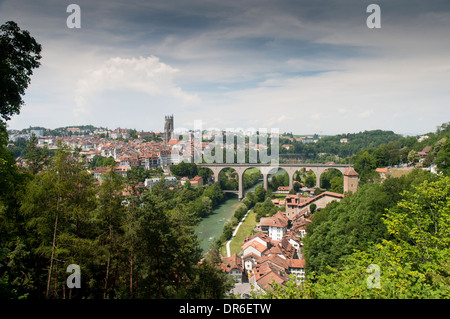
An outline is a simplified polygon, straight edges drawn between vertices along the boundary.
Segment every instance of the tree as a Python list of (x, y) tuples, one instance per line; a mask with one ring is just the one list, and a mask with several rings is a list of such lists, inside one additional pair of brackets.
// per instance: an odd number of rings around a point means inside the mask
[(264, 201), (266, 197), (266, 191), (263, 186), (259, 185), (255, 188), (255, 193), (254, 193), (258, 202), (264, 202)]
[[(450, 294), (450, 265), (449, 261), (450, 253), (450, 213), (449, 209), (450, 201), (450, 178), (446, 176), (430, 182), (426, 180), (403, 193), (402, 198), (395, 207), (389, 208), (384, 221), (390, 236), (381, 243), (370, 245), (366, 251), (358, 251), (344, 258), (342, 262), (343, 267), (339, 269), (334, 269), (330, 274), (318, 276), (312, 286), (314, 296), (320, 298), (448, 298)], [(377, 264), (381, 271), (380, 286), (377, 290), (367, 286), (367, 266), (371, 264)]]
[(413, 164), (417, 163), (420, 159), (420, 157), (416, 150), (411, 150), (408, 154), (408, 161)]
[(37, 147), (37, 139), (33, 133), (26, 148), (26, 155), (28, 170), (34, 175), (40, 171), (50, 163), (50, 159), (48, 149), (46, 146), (43, 148)]
[(174, 298), (184, 293), (184, 288), (190, 280), (194, 266), (200, 259), (200, 250), (197, 237), (195, 236), (192, 224), (194, 220), (190, 213), (178, 207), (171, 208), (170, 204), (162, 198), (163, 193), (151, 192), (143, 193), (139, 226), (137, 230), (137, 237), (141, 239), (138, 258), (141, 269), (142, 282), (148, 298)]
[(369, 244), (367, 243), (379, 241), (386, 235), (386, 229), (381, 220), (384, 209), (394, 204), (388, 200), (388, 196), (381, 186), (374, 184), (366, 184), (354, 194), (352, 196), (346, 197), (339, 202), (332, 202), (320, 211), (316, 211), (312, 218), (312, 223), (308, 225), (307, 235), (304, 241), (304, 254), (307, 265), (307, 271), (326, 272), (327, 266), (336, 267), (340, 266), (340, 257), (351, 254), (354, 249), (361, 249)]
[(439, 150), (436, 156), (435, 161), (436, 164), (439, 170), (443, 172), (444, 175), (449, 176), (450, 174), (450, 138), (448, 138)]
[[(306, 282), (299, 286), (291, 281), (283, 287), (277, 283), (273, 287), (263, 298), (334, 298), (345, 299), (352, 298), (419, 299), (428, 298), (437, 299), (450, 297), (450, 197), (450, 176), (440, 176), (429, 180), (430, 175), (424, 180), (424, 175), (415, 172), (414, 178), (396, 179), (396, 185), (399, 181), (408, 187), (413, 180), (413, 185), (403, 192), (397, 204), (389, 208), (382, 221), (386, 228), (388, 235), (382, 241), (371, 242), (365, 247), (357, 248), (349, 254), (340, 257), (338, 265), (327, 264), (327, 271), (308, 272)], [(370, 276), (368, 269), (369, 264), (379, 268), (379, 285), (374, 287), (373, 272)], [(322, 211), (315, 214), (314, 223), (326, 223), (327, 216), (321, 215)], [(329, 228), (330, 234), (337, 231)], [(393, 183), (389, 188), (396, 188)]]
[(310, 188), (314, 187), (316, 183), (315, 175), (311, 174), (309, 174), (305, 179), (305, 185)]
[(376, 160), (372, 154), (367, 151), (363, 151), (365, 152), (359, 152), (355, 155), (354, 160), (354, 169), (358, 172), (360, 180), (360, 181), (363, 185), (365, 183), (369, 180), (374, 177), (375, 173), (376, 165)]
[(1, 89), (0, 98), (0, 122), (9, 120), (12, 115), (20, 113), (20, 108), (24, 103), (22, 97), (31, 80), (30, 78), (34, 69), (40, 66), (41, 53), (41, 47), (31, 35), (28, 31), (20, 29), (16, 23), (12, 21), (8, 21), (0, 27), (0, 85)]
[(98, 195), (98, 215), (101, 232), (98, 237), (98, 241), (105, 252), (106, 265), (104, 281), (104, 290), (103, 297), (106, 298), (110, 292), (110, 282), (114, 282), (114, 278), (111, 279), (111, 269), (114, 269), (121, 254), (122, 246), (125, 210), (122, 204), (123, 200), (122, 192), (124, 185), (121, 179), (114, 170), (114, 166), (111, 166), (105, 175), (103, 175), (102, 183)]
[(222, 261), (220, 257), (220, 249), (217, 243), (213, 242), (204, 259), (196, 266), (196, 271), (191, 290), (190, 298), (203, 299), (220, 299), (225, 297), (225, 293), (229, 291), (234, 285), (234, 283), (230, 276), (221, 270), (220, 265)]
[[(63, 269), (61, 262), (79, 263), (85, 251), (89, 246), (92, 227), (92, 220), (88, 217), (95, 205), (95, 196), (92, 177), (82, 169), (79, 160), (70, 155), (70, 149), (60, 143), (52, 165), (39, 174), (28, 184), (23, 200), (21, 211), (27, 221), (27, 227), (36, 237), (31, 239), (33, 247), (33, 253), (38, 257), (43, 255), (49, 262), (45, 296), (49, 298), (53, 296), (56, 297), (61, 293), (60, 288), (64, 290), (65, 284), (61, 285)], [(80, 256), (75, 262), (76, 256)]]

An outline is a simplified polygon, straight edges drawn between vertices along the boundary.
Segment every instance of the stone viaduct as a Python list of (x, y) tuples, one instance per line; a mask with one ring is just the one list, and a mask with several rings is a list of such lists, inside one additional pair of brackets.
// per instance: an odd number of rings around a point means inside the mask
[[(344, 164), (271, 164), (225, 164), (227, 163), (221, 164), (215, 163), (213, 164), (196, 164), (199, 166), (209, 168), (213, 173), (216, 179), (219, 175), (220, 171), (225, 168), (233, 168), (237, 172), (239, 183), (238, 197), (240, 201), (244, 196), (244, 190), (243, 175), (246, 170), (252, 168), (258, 168), (263, 176), (263, 184), (265, 189), (268, 190), (268, 177), (269, 173), (274, 174), (280, 168), (284, 169), (288, 174), (289, 178), (289, 188), (293, 189), (294, 180), (293, 180), (295, 172), (304, 168), (308, 168), (316, 175), (316, 187), (320, 187), (320, 175), (326, 170), (332, 168), (336, 169), (342, 172), (344, 176), (344, 192), (349, 191), (354, 191), (357, 189), (349, 186), (355, 183), (350, 184), (348, 179), (354, 179), (356, 176), (356, 188), (357, 186), (357, 173), (353, 170), (352, 165)], [(354, 174), (346, 174), (346, 170), (352, 167), (351, 172)]]

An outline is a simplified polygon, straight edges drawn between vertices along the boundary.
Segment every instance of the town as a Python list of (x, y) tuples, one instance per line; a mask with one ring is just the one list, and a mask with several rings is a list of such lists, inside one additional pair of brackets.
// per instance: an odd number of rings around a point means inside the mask
[[(288, 164), (281, 164), (280, 168), (285, 170), (289, 180), (287, 184), (275, 187), (273, 194), (278, 194), (271, 201), (278, 211), (271, 216), (262, 218), (245, 237), (238, 252), (222, 254), (221, 270), (232, 278), (235, 285), (230, 293), (246, 298), (253, 292), (258, 293), (271, 289), (274, 283), (283, 285), (291, 279), (300, 285), (305, 279), (305, 260), (303, 256), (303, 241), (314, 212), (319, 211), (333, 201), (340, 201), (347, 194), (357, 192), (359, 175), (352, 166), (339, 164), (329, 161), (324, 164), (294, 164), (288, 160)], [(132, 129), (118, 128), (111, 130), (95, 128), (68, 127), (61, 130), (55, 135), (47, 137), (42, 129), (31, 129), (25, 132), (10, 132), (10, 146), (14, 146), (16, 141), (28, 140), (33, 136), (38, 147), (50, 150), (58, 148), (58, 143), (68, 146), (85, 160), (84, 167), (94, 178), (98, 184), (102, 184), (102, 176), (110, 169), (111, 165), (92, 165), (97, 162), (111, 163), (115, 172), (126, 178), (128, 171), (138, 168), (153, 173), (139, 182), (138, 186), (150, 189), (163, 179), (167, 187), (174, 189), (179, 185), (184, 186), (186, 182), (195, 187), (201, 187), (218, 181), (219, 172), (228, 166), (232, 169), (234, 164), (200, 164), (211, 169), (210, 174), (204, 179), (200, 176), (174, 176), (171, 171), (176, 164), (193, 162), (193, 152), (185, 152), (185, 143), (174, 132), (174, 116), (165, 116), (163, 132), (140, 132)], [(384, 179), (399, 167), (409, 169), (423, 163), (432, 148), (427, 145), (422, 151), (408, 156), (410, 160), (409, 164), (392, 167), (380, 167), (375, 170), (378, 178)], [(331, 170), (340, 170), (342, 175), (340, 191), (326, 189), (319, 193), (321, 177)], [(323, 137), (317, 136), (294, 137), (281, 136), (283, 143), (280, 151), (287, 153), (294, 148), (294, 143), (308, 144), (317, 142)], [(268, 170), (264, 170), (257, 163), (255, 167), (259, 169), (264, 182), (264, 188), (268, 190)], [(293, 177), (301, 170), (305, 176), (314, 176), (313, 180), (308, 183)], [(26, 159), (18, 156), (17, 165), (27, 167)], [(349, 143), (348, 137), (339, 137), (339, 144)], [(243, 180), (243, 173), (249, 167), (244, 167), (243, 172), (232, 175)], [(210, 144), (202, 141), (202, 151), (206, 150)], [(244, 190), (239, 188), (239, 201), (243, 198)], [(418, 142), (425, 142), (428, 136), (420, 136)], [(436, 165), (423, 168), (435, 172)], [(129, 190), (126, 186), (123, 191), (124, 196), (129, 195)], [(215, 136), (205, 135), (207, 140)], [(235, 239), (232, 235), (227, 244)], [(281, 163), (287, 163), (282, 158)]]

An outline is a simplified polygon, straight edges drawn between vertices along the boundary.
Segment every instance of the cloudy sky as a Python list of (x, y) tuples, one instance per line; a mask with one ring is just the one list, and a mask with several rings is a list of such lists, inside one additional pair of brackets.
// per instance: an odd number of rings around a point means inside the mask
[[(392, 130), (397, 133), (414, 135), (434, 131), (436, 126), (450, 120), (450, 1), (391, 0), (387, 1), (339, 0), (310, 1), (296, 0), (142, 0), (122, 1), (0, 0), (0, 25), (8, 20), (15, 20), (22, 29), (28, 30), (43, 47), (41, 67), (34, 72), (21, 113), (8, 122), (10, 129), (20, 129), (32, 126), (56, 127), (89, 124), (111, 128), (122, 127), (144, 130), (163, 130), (165, 115), (174, 114), (176, 127), (193, 128), (194, 120), (201, 120), (204, 128), (275, 128), (296, 134), (336, 134), (376, 129)], [(369, 29), (366, 24), (367, 6), (375, 2), (381, 7), (381, 29)], [(81, 9), (81, 29), (67, 29), (67, 5), (77, 3)]]

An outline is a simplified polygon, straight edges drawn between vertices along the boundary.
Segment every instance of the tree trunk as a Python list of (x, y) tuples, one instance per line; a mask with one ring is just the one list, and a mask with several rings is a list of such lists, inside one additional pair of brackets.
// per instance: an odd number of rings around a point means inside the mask
[(108, 285), (109, 275), (110, 258), (110, 254), (108, 250), (108, 257), (106, 273), (105, 280), (104, 294), (103, 298), (105, 299), (106, 297)]
[(108, 257), (107, 266), (105, 280), (104, 294), (103, 298), (105, 299), (107, 294), (108, 285), (109, 275), (110, 262), (111, 258), (111, 254), (110, 250), (111, 250), (112, 237), (111, 222), (109, 225), (109, 240)]
[(133, 255), (131, 252), (130, 257), (130, 298), (133, 298)]
[(57, 209), (55, 219), (54, 232), (53, 237), (52, 250), (50, 264), (49, 272), (48, 277), (46, 293), (46, 297), (48, 300), (50, 284), (51, 280), (53, 263), (55, 247), (56, 237), (57, 226), (58, 220), (58, 203), (57, 205)]

